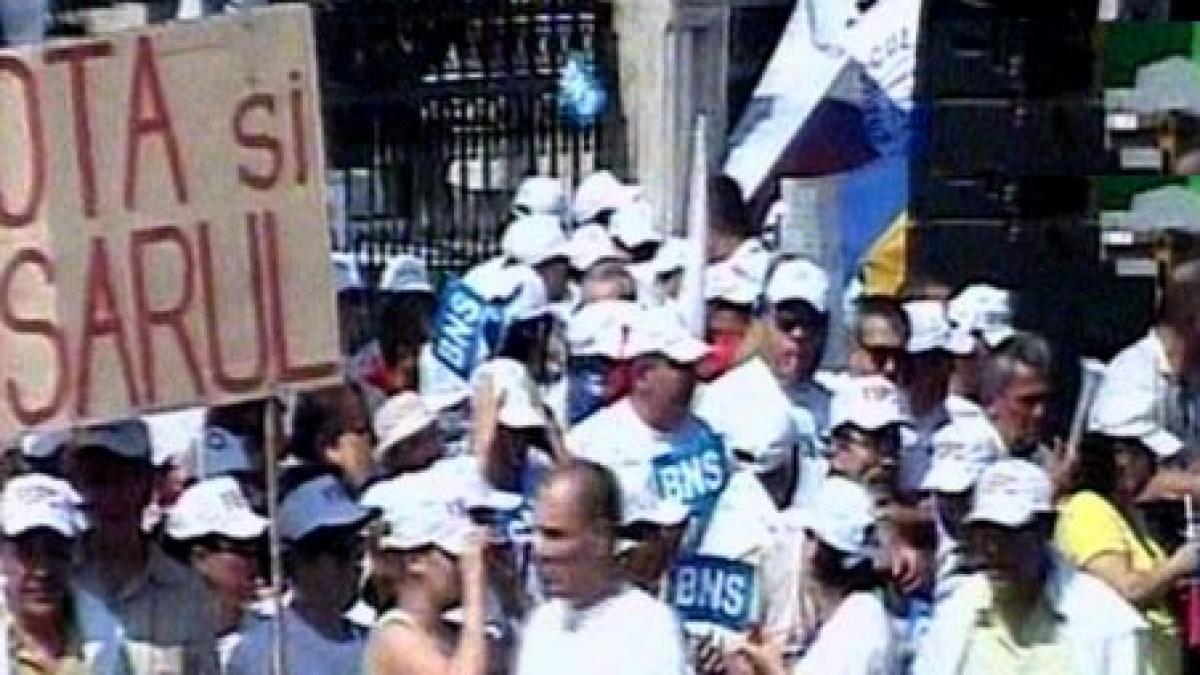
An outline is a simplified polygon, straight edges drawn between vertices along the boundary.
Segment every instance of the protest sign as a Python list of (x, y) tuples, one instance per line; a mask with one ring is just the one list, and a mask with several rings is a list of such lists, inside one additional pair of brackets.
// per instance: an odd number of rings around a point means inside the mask
[(325, 209), (322, 148), (311, 19), (307, 8), (289, 6), (200, 23), (174, 24), (0, 52), (0, 264), (0, 437), (31, 426), (90, 422), (142, 411), (201, 403), (214, 404), (261, 397), (275, 388), (326, 384), (338, 376), (338, 344)]

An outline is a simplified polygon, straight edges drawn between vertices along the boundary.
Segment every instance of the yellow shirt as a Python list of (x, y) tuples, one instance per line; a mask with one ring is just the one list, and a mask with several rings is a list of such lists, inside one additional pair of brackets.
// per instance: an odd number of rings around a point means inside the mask
[[(1140, 536), (1131, 525), (1109, 501), (1092, 491), (1082, 491), (1067, 498), (1060, 506), (1054, 542), (1066, 559), (1081, 568), (1101, 554), (1117, 553), (1128, 555), (1132, 569), (1141, 572), (1150, 572), (1165, 562), (1167, 557), (1161, 547), (1148, 536)], [(1175, 620), (1166, 602), (1161, 600), (1145, 609), (1143, 613), (1151, 629), (1153, 675), (1177, 675), (1181, 672), (1179, 633)]]
[(3, 619), (7, 624), (9, 652), (7, 658), (13, 675), (90, 675), (91, 671), (83, 656), (83, 644), (69, 617), (66, 627), (66, 646), (63, 655), (53, 662), (48, 662), (42, 659), (31, 649), (24, 635), (7, 616)]

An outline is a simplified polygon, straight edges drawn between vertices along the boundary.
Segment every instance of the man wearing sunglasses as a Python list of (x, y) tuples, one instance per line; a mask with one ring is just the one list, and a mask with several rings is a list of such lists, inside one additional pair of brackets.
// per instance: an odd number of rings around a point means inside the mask
[(864, 296), (857, 303), (848, 359), (848, 373), (853, 376), (880, 375), (897, 384), (901, 382), (908, 363), (906, 347), (910, 332), (908, 318), (901, 303), (894, 298), (886, 296)]

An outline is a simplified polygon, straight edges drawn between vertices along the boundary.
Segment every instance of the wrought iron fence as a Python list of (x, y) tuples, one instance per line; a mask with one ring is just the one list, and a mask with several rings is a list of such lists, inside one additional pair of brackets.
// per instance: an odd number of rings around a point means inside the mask
[[(368, 279), (377, 279), (388, 256), (406, 251), (424, 258), (435, 275), (457, 272), (495, 252), (512, 190), (523, 176), (535, 173), (559, 176), (569, 188), (595, 167), (622, 169), (621, 123), (616, 82), (616, 41), (611, 29), (611, 3), (599, 0), (329, 0), (316, 6), (316, 29), (325, 113), (335, 249), (357, 253)], [(558, 80), (568, 60), (594, 63), (610, 99), (604, 113), (585, 122), (562, 113)]]

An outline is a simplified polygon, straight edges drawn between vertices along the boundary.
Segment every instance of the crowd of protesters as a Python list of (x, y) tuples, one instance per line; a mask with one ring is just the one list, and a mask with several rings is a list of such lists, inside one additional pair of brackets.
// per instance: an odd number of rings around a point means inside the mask
[[(944, 297), (838, 296), (838, 283), (814, 261), (773, 252), (760, 238), (735, 183), (721, 176), (710, 180), (706, 269), (689, 269), (689, 241), (668, 236), (641, 191), (602, 170), (569, 191), (554, 177), (528, 177), (517, 189), (496, 257), (436, 285), (416, 256), (397, 255), (370, 285), (354, 256), (334, 255), (346, 366), (344, 384), (271, 401), (167, 412), (66, 431), (31, 432), (14, 441), (5, 457), (0, 568), (4, 578), (3, 673), (260, 673), (329, 674), (847, 674), (1182, 674), (1186, 625), (1177, 602), (1197, 568), (1199, 544), (1159, 515), (1200, 493), (1200, 433), (1193, 387), (1200, 362), (1200, 264), (1184, 263), (1168, 273), (1154, 325), (1108, 365), (1080, 434), (1050, 438), (1046, 416), (1057, 366), (1047, 341), (1014, 325), (1014, 294), (975, 283)], [(267, 466), (279, 467), (277, 514), (269, 521)], [(282, 544), (282, 580), (272, 584), (271, 533)], [(704, 331), (693, 331), (695, 288), (702, 288)], [(835, 346), (845, 366), (825, 368)]]

